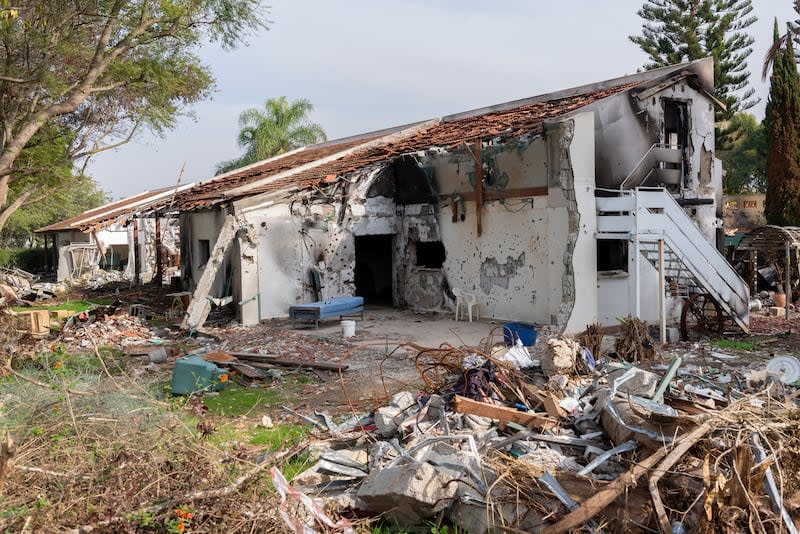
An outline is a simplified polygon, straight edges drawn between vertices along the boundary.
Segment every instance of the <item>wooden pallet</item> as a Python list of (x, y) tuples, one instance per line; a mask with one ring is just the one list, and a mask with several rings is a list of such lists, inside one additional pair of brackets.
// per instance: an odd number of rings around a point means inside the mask
[(17, 316), (17, 328), (24, 331), (28, 331), (34, 334), (47, 334), (50, 330), (50, 318), (48, 310), (31, 310), (27, 311), (18, 312)]

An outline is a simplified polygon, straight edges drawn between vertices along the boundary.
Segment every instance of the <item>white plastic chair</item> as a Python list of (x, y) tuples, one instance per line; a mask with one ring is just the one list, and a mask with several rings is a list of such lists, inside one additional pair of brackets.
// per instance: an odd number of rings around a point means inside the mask
[(469, 318), (469, 322), (472, 322), (472, 313), (473, 307), (476, 308), (476, 320), (480, 319), (478, 303), (477, 302), (477, 298), (475, 294), (466, 292), (458, 288), (454, 288), (452, 291), (456, 298), (455, 320), (459, 321), (459, 313), (462, 306), (466, 309)]

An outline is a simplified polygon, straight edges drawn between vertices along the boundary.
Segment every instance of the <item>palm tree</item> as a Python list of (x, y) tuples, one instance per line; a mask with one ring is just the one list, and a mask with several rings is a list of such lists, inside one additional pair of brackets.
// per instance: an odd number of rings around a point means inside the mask
[(240, 131), (238, 137), (238, 143), (245, 151), (241, 157), (218, 164), (216, 174), (221, 174), (286, 152), (298, 148), (328, 140), (325, 132), (319, 124), (308, 121), (307, 114), (313, 110), (313, 105), (306, 99), (295, 100), (290, 103), (285, 96), (265, 100), (264, 109), (250, 108), (241, 113), (239, 119)]
[[(800, 44), (800, 19), (787, 23), (787, 29), (786, 33), (779, 37), (779, 39), (773, 41), (773, 45), (768, 51), (765, 57), (762, 73), (762, 80), (766, 80), (773, 63), (782, 49), (786, 47), (787, 41), (792, 40), (797, 44)], [(800, 0), (794, 0), (794, 11), (800, 16)]]

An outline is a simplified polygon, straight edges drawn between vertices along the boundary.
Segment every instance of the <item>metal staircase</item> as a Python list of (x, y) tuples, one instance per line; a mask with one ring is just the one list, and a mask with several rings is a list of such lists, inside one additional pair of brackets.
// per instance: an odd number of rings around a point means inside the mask
[[(620, 185), (620, 189), (625, 190), (643, 186), (648, 182), (652, 185), (664, 184), (675, 185), (679, 184), (683, 173), (683, 157), (680, 149), (654, 143)], [(671, 169), (669, 165), (675, 166)]]
[(705, 237), (692, 220), (664, 188), (638, 188), (634, 190), (615, 191), (613, 196), (596, 198), (597, 214), (597, 239), (624, 239), (630, 242), (630, 253), (636, 262), (641, 256), (658, 270), (659, 264), (659, 241), (663, 241), (663, 256), (666, 291), (668, 295), (685, 297), (698, 293), (709, 293), (719, 304), (722, 309), (739, 327), (748, 333), (749, 311), (749, 290), (746, 283), (712, 244)]

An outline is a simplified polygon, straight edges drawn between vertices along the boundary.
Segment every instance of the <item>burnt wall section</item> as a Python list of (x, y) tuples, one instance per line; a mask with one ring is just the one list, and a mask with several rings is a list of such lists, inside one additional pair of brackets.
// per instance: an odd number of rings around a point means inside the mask
[[(655, 90), (645, 89), (623, 93), (602, 100), (584, 108), (595, 116), (595, 134), (597, 148), (595, 152), (596, 186), (602, 188), (617, 189), (654, 143), (680, 149), (682, 153), (682, 176), (679, 185), (665, 184), (676, 197), (687, 199), (711, 199), (714, 203), (695, 207), (689, 214), (711, 243), (715, 240), (716, 228), (720, 225), (722, 192), (722, 168), (720, 160), (714, 157), (714, 104), (689, 77)], [(648, 181), (645, 185), (652, 186), (662, 185)]]
[[(583, 232), (571, 167), (572, 153), (576, 150), (571, 120), (553, 125), (547, 137), (524, 137), (510, 142), (483, 144), (481, 163), (485, 190), (496, 196), (481, 205), (482, 233), (478, 236), (475, 198), (476, 159), (463, 145), (446, 150), (438, 149), (403, 159), (399, 168), (391, 160), (345, 175), (321, 189), (300, 193), (289, 199), (249, 198), (236, 203), (258, 233), (259, 318), (285, 316), (291, 304), (330, 298), (334, 296), (357, 294), (366, 272), (360, 265), (380, 266), (384, 281), (391, 279), (391, 300), (382, 303), (423, 311), (453, 311), (453, 288), (477, 294), (481, 317), (530, 322), (545, 325), (565, 325), (576, 300), (574, 252), (581, 249), (577, 234)], [(386, 246), (370, 258), (361, 253), (374, 237)], [(581, 160), (594, 157), (593, 138), (580, 148)], [(398, 191), (405, 187), (405, 179), (415, 183), (399, 202)], [(543, 189), (549, 193), (530, 196), (532, 188)], [(593, 128), (590, 115), (583, 128)], [(591, 129), (583, 138), (594, 136)]]

